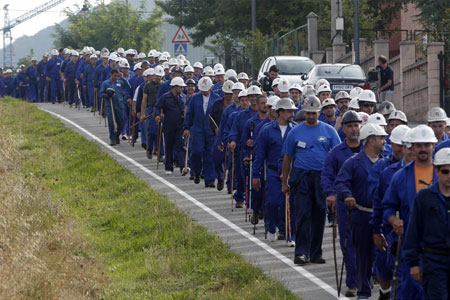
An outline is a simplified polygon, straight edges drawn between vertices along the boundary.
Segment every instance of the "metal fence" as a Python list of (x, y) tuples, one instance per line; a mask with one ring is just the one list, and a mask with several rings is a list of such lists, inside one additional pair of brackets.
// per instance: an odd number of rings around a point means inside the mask
[(308, 25), (306, 24), (300, 26), (281, 35), (277, 32), (276, 36), (266, 41), (266, 50), (267, 56), (280, 55), (301, 55), (302, 51), (307, 50), (308, 48)]

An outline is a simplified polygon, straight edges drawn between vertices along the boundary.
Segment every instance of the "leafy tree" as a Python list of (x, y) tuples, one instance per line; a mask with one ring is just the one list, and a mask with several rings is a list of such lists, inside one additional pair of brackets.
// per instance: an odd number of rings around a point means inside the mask
[(31, 65), (31, 60), (35, 55), (34, 48), (31, 48), (29, 54), (25, 57), (19, 59), (18, 62), (18, 66), (22, 65), (22, 64), (28, 67), (29, 66)]
[(57, 25), (54, 44), (57, 47), (64, 47), (81, 48), (87, 45), (97, 48), (107, 47), (111, 49), (121, 47), (148, 50), (146, 49), (157, 48), (162, 44), (162, 35), (160, 28), (162, 21), (162, 10), (158, 8), (148, 15), (145, 9), (145, 2), (142, 2), (138, 9), (133, 9), (130, 5), (118, 0), (114, 0), (109, 4), (99, 3), (94, 7), (86, 0), (82, 10), (73, 11), (65, 10), (69, 20), (69, 28), (65, 29)]

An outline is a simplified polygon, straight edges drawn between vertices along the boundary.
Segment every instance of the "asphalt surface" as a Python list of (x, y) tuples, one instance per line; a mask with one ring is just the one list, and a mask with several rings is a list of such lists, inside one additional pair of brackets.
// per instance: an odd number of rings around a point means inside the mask
[[(239, 254), (256, 266), (262, 269), (265, 274), (281, 282), (292, 292), (306, 300), (316, 300), (337, 299), (337, 295), (333, 257), (332, 234), (331, 228), (326, 227), (323, 243), (323, 258), (327, 259), (324, 265), (310, 264), (303, 267), (293, 265), (294, 248), (288, 247), (284, 241), (269, 242), (264, 235), (264, 228), (262, 220), (257, 226), (256, 234), (253, 236), (253, 225), (249, 222), (245, 222), (245, 216), (244, 209), (235, 209), (231, 212), (231, 199), (226, 190), (220, 191), (210, 188), (205, 188), (203, 180), (198, 186), (186, 176), (181, 176), (176, 172), (171, 175), (165, 175), (163, 162), (156, 170), (156, 156), (152, 160), (148, 159), (138, 140), (134, 148), (126, 141), (121, 141), (121, 144), (114, 147), (109, 146), (108, 131), (103, 122), (99, 125), (99, 116), (95, 117), (85, 109), (80, 110), (59, 104), (36, 104), (42, 109), (52, 113), (68, 127), (86, 138), (99, 144), (105, 152), (129, 169), (152, 187), (168, 197), (181, 210), (187, 213), (198, 223), (206, 227), (210, 233), (218, 235), (223, 241), (229, 245), (231, 250)], [(336, 240), (339, 271), (342, 258), (338, 240)], [(373, 291), (373, 299), (378, 295), (378, 286)], [(344, 271), (343, 289), (345, 292), (345, 273)]]

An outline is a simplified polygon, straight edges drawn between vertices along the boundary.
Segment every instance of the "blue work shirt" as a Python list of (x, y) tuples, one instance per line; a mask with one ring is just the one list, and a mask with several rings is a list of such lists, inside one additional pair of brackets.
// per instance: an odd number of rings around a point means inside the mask
[(267, 164), (268, 171), (278, 173), (278, 163), (280, 159), (282, 152), (283, 145), (287, 137), (289, 132), (296, 126), (296, 122), (290, 122), (287, 126), (286, 131), (283, 138), (279, 124), (276, 119), (262, 129), (257, 139), (258, 141), (255, 147), (255, 160), (252, 167), (252, 174), (253, 178), (263, 178), (264, 174), (263, 173), (264, 164)]
[(241, 141), (241, 137), (244, 130), (245, 125), (247, 121), (257, 115), (257, 111), (252, 110), (250, 107), (242, 111), (238, 112), (237, 113), (237, 114), (232, 125), (231, 130), (228, 138), (230, 143), (231, 142), (235, 142), (237, 146)]
[(226, 137), (224, 135), (224, 130), (226, 126), (227, 128), (227, 123), (230, 115), (234, 112), (240, 109), (240, 107), (234, 102), (226, 108), (224, 110), (222, 114), (219, 126), (219, 128), (215, 143), (215, 146), (222, 145), (226, 145), (227, 141), (228, 133)]
[(102, 82), (104, 81), (103, 77), (103, 73), (106, 67), (102, 64), (101, 64), (97, 66), (96, 66), (94, 74), (94, 85), (97, 89), (98, 88), (100, 87)]
[[(387, 224), (390, 217), (395, 216), (398, 210), (400, 213), (400, 219), (402, 219), (404, 223), (404, 228), (406, 229), (408, 224), (410, 209), (416, 194), (415, 169), (415, 162), (412, 161), (393, 175), (390, 186), (386, 192), (382, 201), (383, 213), (383, 221)], [(437, 182), (438, 178), (433, 170), (433, 183)]]
[(219, 98), (224, 96), (222, 88), (222, 85), (218, 84), (220, 83), (216, 83), (212, 86), (211, 91), (216, 94)]
[(28, 81), (26, 77), (26, 73), (21, 71), (17, 74), (16, 78), (19, 86), (24, 86), (28, 84)]
[(66, 66), (64, 72), (64, 77), (69, 80), (73, 80), (75, 79), (76, 71), (76, 67), (77, 67), (75, 63), (72, 62), (74, 61), (69, 61)]
[(86, 66), (87, 62), (84, 58), (80, 58), (78, 61), (78, 63), (76, 73), (76, 79), (81, 82), (82, 80), (82, 76), (80, 75), (84, 73), (85, 64)]
[(170, 91), (173, 88), (170, 85), (170, 80), (168, 80), (166, 81), (160, 85), (159, 90), (158, 88), (157, 99), (158, 99), (164, 94)]
[(40, 79), (43, 79), (45, 76), (45, 71), (47, 63), (43, 63), (45, 62), (42, 60), (37, 64), (37, 69), (38, 77), (39, 75)]
[(45, 69), (45, 75), (48, 77), (52, 78), (56, 78), (60, 77), (60, 72), (61, 60), (58, 58), (54, 59), (49, 59)]
[[(210, 112), (210, 116), (214, 121), (213, 123), (211, 119), (210, 120), (210, 126), (212, 131), (215, 132), (216, 126), (220, 126), (221, 119), (224, 109), (224, 99), (223, 97), (218, 99), (214, 102)], [(219, 128), (217, 128), (217, 133), (219, 130)]]
[[(348, 145), (344, 139), (340, 144), (336, 146), (330, 151), (326, 157), (323, 169), (321, 175), (321, 182), (323, 190), (326, 196), (338, 196), (334, 189), (334, 183), (339, 171), (346, 160), (351, 157), (355, 155), (351, 149)], [(360, 152), (362, 147), (360, 143), (359, 152)]]
[(109, 79), (102, 83), (99, 93), (100, 97), (104, 98), (108, 101), (109, 98), (106, 92), (107, 88), (112, 88), (115, 90), (115, 94), (112, 98), (115, 109), (123, 109), (123, 105), (121, 100), (123, 99), (123, 90), (122, 92), (123, 87), (123, 83), (118, 80), (115, 82), (113, 82)]
[(258, 113), (257, 115), (247, 121), (244, 127), (244, 129), (241, 135), (241, 139), (240, 141), (242, 152), (242, 154), (244, 158), (248, 158), (250, 157), (250, 153), (254, 147), (248, 147), (247, 144), (248, 139), (252, 139), (254, 144), (256, 140), (255, 131), (256, 126), (264, 120), (259, 118)]
[(303, 122), (291, 130), (284, 145), (283, 154), (287, 154), (295, 159), (293, 165), (296, 169), (320, 171), (322, 170), (327, 155), (330, 150), (341, 142), (339, 137), (333, 127), (329, 125), (319, 121), (317, 125), (313, 126), (307, 126), (305, 121)]
[(214, 135), (209, 124), (209, 115), (212, 107), (217, 98), (217, 95), (211, 92), (209, 96), (207, 108), (205, 113), (203, 106), (203, 95), (200, 93), (193, 95), (190, 99), (189, 105), (188, 105), (184, 122), (184, 129), (189, 130), (193, 133), (203, 134), (210, 135)]
[(155, 116), (159, 116), (161, 113), (161, 109), (164, 113), (164, 126), (168, 127), (175, 126), (181, 126), (183, 122), (184, 113), (184, 109), (186, 101), (186, 97), (182, 92), (180, 96), (176, 96), (172, 94), (172, 90), (159, 98), (156, 103), (155, 108)]
[(95, 80), (95, 66), (92, 66), (90, 63), (86, 65), (84, 69), (84, 73), (82, 81), (84, 86), (94, 86)]
[(38, 76), (37, 67), (32, 65), (28, 67), (26, 71), (26, 75), (30, 81), (37, 81)]
[(378, 184), (381, 172), (390, 165), (394, 163), (399, 162), (394, 158), (393, 153), (392, 153), (387, 156), (377, 161), (371, 170), (368, 177), (368, 190), (370, 194), (375, 194), (376, 188)]

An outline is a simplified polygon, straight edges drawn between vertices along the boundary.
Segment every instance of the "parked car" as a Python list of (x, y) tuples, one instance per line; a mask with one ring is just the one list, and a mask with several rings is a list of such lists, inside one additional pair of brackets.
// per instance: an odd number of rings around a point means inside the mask
[(302, 76), (303, 81), (302, 85), (313, 85), (320, 79), (326, 79), (330, 83), (333, 97), (338, 91), (345, 91), (349, 92), (353, 88), (358, 86), (362, 88), (366, 88), (366, 76), (363, 70), (359, 65), (346, 64), (318, 64), (313, 67), (308, 74)]
[(258, 76), (258, 81), (267, 74), (271, 66), (276, 65), (279, 70), (279, 78), (287, 78), (291, 84), (294, 83), (302, 83), (301, 75), (306, 74), (314, 67), (315, 63), (311, 59), (307, 57), (297, 56), (269, 56), (263, 63), (260, 68)]

